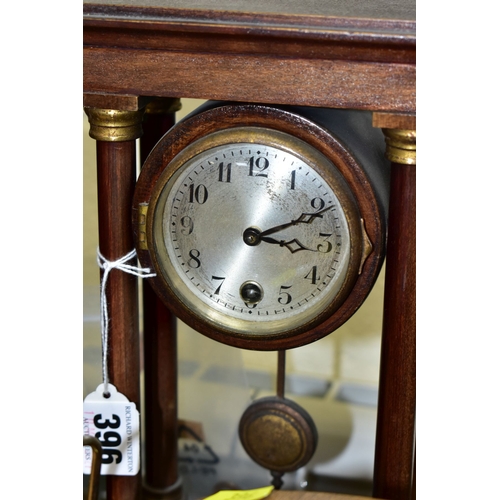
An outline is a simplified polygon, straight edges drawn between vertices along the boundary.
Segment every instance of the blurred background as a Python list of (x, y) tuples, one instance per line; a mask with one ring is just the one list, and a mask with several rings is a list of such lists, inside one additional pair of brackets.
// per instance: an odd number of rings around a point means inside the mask
[[(287, 351), (285, 396), (303, 406), (315, 421), (319, 436), (317, 451), (309, 464), (295, 473), (284, 475), (285, 487), (291, 489), (307, 489), (356, 494), (370, 494), (371, 490), (375, 436), (377, 395), (382, 317), (384, 267), (371, 294), (357, 313), (337, 331), (313, 344)], [(184, 483), (185, 500), (189, 500), (210, 494), (215, 485), (222, 482), (229, 482), (241, 488), (255, 488), (270, 484), (271, 474), (251, 461), (239, 443), (238, 426), (240, 416), (254, 399), (275, 394), (277, 353), (240, 350), (220, 344), (197, 333), (179, 321), (178, 343), (179, 349), (179, 419), (195, 423), (203, 437), (188, 434), (179, 439), (179, 467)], [(99, 312), (99, 269), (96, 262), (98, 240), (95, 141), (88, 136), (88, 119), (83, 115), (83, 197), (84, 201), (83, 222), (84, 237), (83, 262), (83, 398), (102, 382), (101, 359), (101, 338)], [(178, 120), (204, 102), (196, 100), (182, 100), (182, 110), (176, 114)]]

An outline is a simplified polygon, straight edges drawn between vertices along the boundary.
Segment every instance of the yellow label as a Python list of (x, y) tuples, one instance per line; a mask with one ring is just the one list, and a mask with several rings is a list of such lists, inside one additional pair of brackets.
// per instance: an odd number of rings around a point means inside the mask
[(275, 486), (268, 486), (260, 488), (249, 490), (224, 490), (220, 491), (215, 494), (205, 498), (205, 500), (260, 500), (265, 498), (271, 493)]

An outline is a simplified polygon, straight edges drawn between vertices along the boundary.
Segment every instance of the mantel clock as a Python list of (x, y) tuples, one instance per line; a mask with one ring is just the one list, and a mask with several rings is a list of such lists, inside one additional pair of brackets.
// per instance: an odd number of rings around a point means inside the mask
[(384, 257), (388, 164), (383, 155), (384, 142), (380, 131), (371, 127), (369, 114), (353, 111), (282, 107), (251, 104), (208, 103), (171, 129), (158, 143), (145, 162), (138, 180), (134, 202), (134, 228), (139, 259), (143, 266), (153, 268), (157, 275), (151, 282), (158, 295), (179, 318), (196, 330), (220, 342), (237, 347), (262, 350), (288, 349), (312, 342), (330, 333), (341, 325), (358, 309), (373, 285)]

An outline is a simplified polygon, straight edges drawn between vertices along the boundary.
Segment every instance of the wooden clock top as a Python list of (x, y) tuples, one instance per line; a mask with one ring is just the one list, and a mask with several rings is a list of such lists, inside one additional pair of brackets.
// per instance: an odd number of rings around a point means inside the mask
[[(92, 107), (114, 106), (118, 109), (138, 109), (140, 96), (173, 97), (330, 107), (414, 114), (416, 109), (416, 37), (415, 0), (86, 0), (83, 7), (84, 75), (84, 105)], [(110, 100), (111, 96), (119, 96), (118, 100)]]

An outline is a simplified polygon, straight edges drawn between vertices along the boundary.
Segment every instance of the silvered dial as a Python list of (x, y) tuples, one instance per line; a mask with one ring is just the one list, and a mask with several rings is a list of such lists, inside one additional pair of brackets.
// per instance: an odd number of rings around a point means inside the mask
[(336, 184), (327, 172), (335, 168), (328, 160), (305, 146), (298, 152), (282, 143), (279, 133), (275, 141), (263, 140), (257, 132), (254, 142), (225, 143), (196, 152), (180, 162), (159, 193), (155, 207), (152, 231), (155, 236), (155, 250), (160, 269), (171, 288), (185, 306), (195, 314), (230, 332), (252, 336), (279, 334), (312, 322), (332, 304), (344, 286), (351, 262), (351, 238), (348, 218), (344, 209), (345, 198), (337, 196), (342, 183)]

